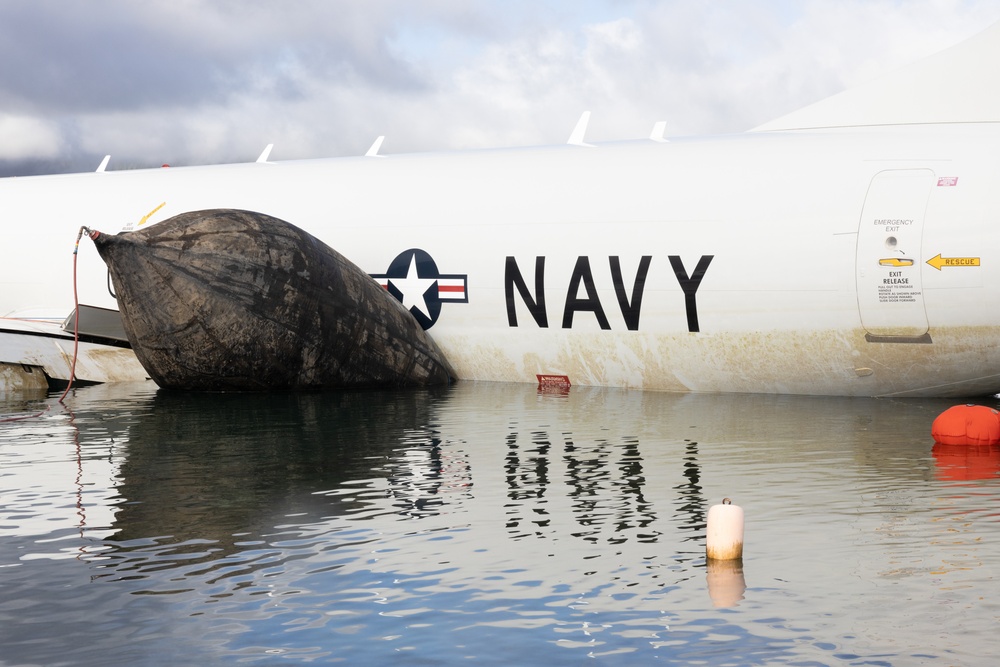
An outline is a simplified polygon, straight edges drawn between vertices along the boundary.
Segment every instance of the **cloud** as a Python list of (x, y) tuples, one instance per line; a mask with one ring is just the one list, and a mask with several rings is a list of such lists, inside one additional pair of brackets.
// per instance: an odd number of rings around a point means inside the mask
[(3, 140), (0, 144), (0, 160), (52, 159), (59, 156), (63, 144), (59, 131), (49, 123), (36, 118), (22, 116), (0, 115), (0, 136)]
[(0, 108), (31, 131), (0, 125), (0, 158), (12, 161), (27, 153), (42, 159), (55, 155), (89, 170), (106, 152), (113, 155), (111, 166), (253, 160), (266, 143), (275, 143), (274, 160), (362, 153), (377, 135), (387, 135), (384, 153), (562, 142), (583, 110), (593, 111), (588, 141), (647, 136), (654, 121), (668, 120), (668, 135), (742, 131), (965, 38), (1000, 19), (1000, 6), (984, 0), (774, 0), (757, 3), (693, 0), (589, 0), (576, 3), (371, 0), (367, 2), (300, 0), (294, 3), (223, 0), (104, 0), (86, 4), (39, 0), (0, 6)]

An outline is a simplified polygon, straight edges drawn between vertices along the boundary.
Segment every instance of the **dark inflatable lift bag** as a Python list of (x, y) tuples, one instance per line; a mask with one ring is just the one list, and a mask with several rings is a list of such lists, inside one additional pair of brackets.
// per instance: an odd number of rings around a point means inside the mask
[(111, 235), (90, 232), (100, 255), (108, 265), (128, 338), (150, 377), (163, 388), (205, 390), (253, 390), (429, 386), (451, 383), (455, 375), (443, 354), (414, 317), (372, 278), (333, 249), (294, 225), (264, 214), (238, 210), (220, 209), (184, 213), (143, 230)]

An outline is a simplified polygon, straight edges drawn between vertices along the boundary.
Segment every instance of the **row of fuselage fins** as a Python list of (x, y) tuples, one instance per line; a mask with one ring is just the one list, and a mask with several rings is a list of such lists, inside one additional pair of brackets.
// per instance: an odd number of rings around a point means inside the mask
[[(567, 141), (567, 145), (573, 145), (589, 147), (594, 146), (585, 142), (585, 135), (590, 117), (590, 111), (584, 111)], [(653, 129), (649, 137), (650, 140), (662, 143), (668, 141), (665, 137), (666, 121), (659, 121), (654, 124)], [(371, 146), (365, 154), (366, 157), (385, 157), (378, 153), (386, 136), (382, 135), (377, 137)], [(255, 161), (257, 163), (268, 163), (274, 143), (267, 145)], [(105, 155), (96, 172), (105, 172), (110, 161), (111, 155)]]

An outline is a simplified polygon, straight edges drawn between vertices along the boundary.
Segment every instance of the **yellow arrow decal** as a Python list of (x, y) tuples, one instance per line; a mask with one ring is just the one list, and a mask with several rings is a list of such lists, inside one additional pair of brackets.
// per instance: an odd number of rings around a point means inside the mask
[(955, 267), (980, 266), (980, 257), (953, 257), (945, 258), (939, 254), (926, 262), (939, 271), (944, 267)]
[(150, 217), (151, 217), (162, 208), (165, 206), (166, 202), (163, 202), (148, 213), (144, 216), (142, 218), (138, 224), (140, 226), (146, 223)]

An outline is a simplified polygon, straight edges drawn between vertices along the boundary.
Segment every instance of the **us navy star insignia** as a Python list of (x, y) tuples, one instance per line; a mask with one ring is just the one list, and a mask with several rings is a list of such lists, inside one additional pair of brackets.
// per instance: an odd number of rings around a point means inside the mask
[(411, 258), (406, 276), (402, 278), (389, 277), (388, 282), (402, 293), (402, 305), (409, 310), (415, 307), (425, 314), (429, 318), (431, 318), (430, 310), (427, 304), (427, 294), (436, 283), (438, 278), (421, 278), (418, 273), (415, 253)]
[(434, 259), (425, 251), (415, 248), (401, 253), (394, 258), (385, 274), (369, 274), (385, 289), (398, 300), (411, 312), (424, 329), (429, 329), (437, 320), (440, 314), (442, 303), (468, 303), (467, 283), (469, 278), (464, 274), (440, 274)]

